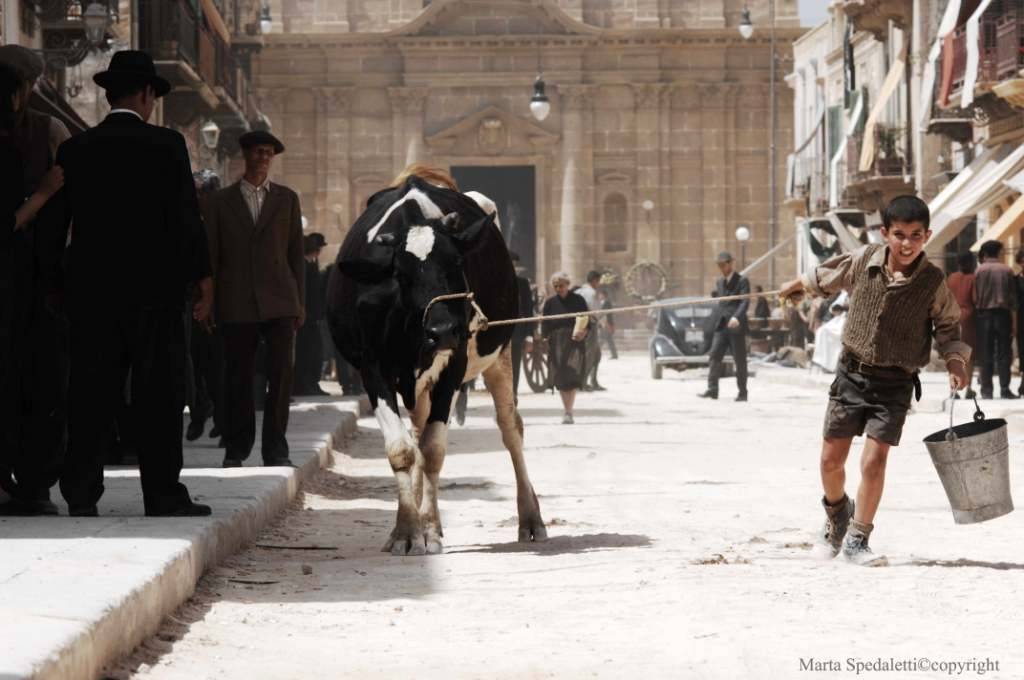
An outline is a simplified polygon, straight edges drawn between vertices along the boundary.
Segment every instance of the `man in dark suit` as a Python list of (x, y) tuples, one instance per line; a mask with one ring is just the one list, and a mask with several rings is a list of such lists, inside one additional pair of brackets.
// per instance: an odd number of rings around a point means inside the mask
[[(60, 145), (56, 162), (65, 169), (66, 184), (56, 199), (60, 215), (51, 222), (44, 261), (54, 301), (66, 291), (70, 319), (71, 355), (69, 453), (59, 484), (72, 516), (95, 516), (103, 490), (104, 443), (124, 385), (119, 381), (127, 366), (129, 398), (138, 429), (148, 438), (138, 451), (145, 512), (147, 516), (197, 516), (211, 514), (208, 506), (193, 503), (179, 476), (182, 465), (185, 341), (182, 318), (187, 292), (194, 285), (202, 291), (192, 313), (199, 322), (207, 318), (213, 301), (209, 258), (184, 138), (178, 132), (147, 124), (158, 98), (170, 91), (170, 84), (157, 75), (150, 55), (131, 50), (115, 53), (108, 70), (94, 75), (95, 82), (104, 89), (112, 111), (98, 126)], [(59, 281), (59, 259), (70, 223), (74, 228), (65, 282)]]
[(326, 238), (320, 233), (314, 232), (304, 236), (305, 266), (305, 299), (306, 321), (297, 333), (296, 342), (293, 394), (297, 396), (329, 396), (320, 386), (320, 380), (322, 375), (323, 351), (320, 322), (325, 319), (325, 291), (319, 265), (320, 253), (326, 245)]
[[(703, 398), (718, 399), (718, 382), (724, 371), (723, 359), (727, 350), (731, 350), (734, 359), (738, 390), (736, 401), (743, 402), (747, 401), (747, 369), (746, 338), (748, 331), (747, 311), (749, 304), (748, 299), (719, 302), (709, 357), (708, 389), (699, 395)], [(714, 297), (727, 297), (750, 294), (750, 285), (747, 279), (734, 270), (733, 259), (730, 253), (724, 251), (718, 255), (717, 264), (722, 276), (716, 283)]]
[(266, 372), (269, 388), (264, 408), (262, 435), (262, 456), (265, 466), (292, 465), (286, 436), (293, 374), (292, 358), (296, 332), (304, 323), (305, 263), (299, 197), (292, 190), (268, 181), (273, 158), (284, 151), (284, 145), (268, 131), (252, 131), (239, 138), (245, 161), (245, 174), (240, 181), (213, 195), (204, 208), (216, 285), (215, 319), (223, 335), (226, 360), (224, 435), (226, 450), (223, 467), (239, 467), (250, 454), (255, 442), (255, 408), (253, 390), (257, 344), (261, 336), (266, 344)]

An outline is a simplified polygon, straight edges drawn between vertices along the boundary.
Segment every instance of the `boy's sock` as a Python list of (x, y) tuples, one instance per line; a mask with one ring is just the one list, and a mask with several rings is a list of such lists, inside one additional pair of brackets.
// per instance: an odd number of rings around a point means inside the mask
[(873, 529), (873, 524), (864, 523), (856, 520), (851, 520), (842, 548), (843, 556), (847, 562), (863, 566), (885, 566), (889, 563), (885, 556), (875, 555), (868, 545), (870, 535)]
[(842, 498), (834, 504), (830, 504), (826, 498), (822, 496), (822, 504), (826, 512), (827, 519), (819, 535), (819, 546), (818, 551), (822, 557), (832, 558), (836, 556), (842, 548), (844, 537), (855, 510), (855, 504), (845, 493)]

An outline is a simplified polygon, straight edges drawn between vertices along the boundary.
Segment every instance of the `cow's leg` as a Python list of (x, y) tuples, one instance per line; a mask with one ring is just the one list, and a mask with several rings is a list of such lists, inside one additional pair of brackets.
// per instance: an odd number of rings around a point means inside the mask
[(388, 459), (396, 478), (398, 489), (398, 507), (395, 527), (382, 550), (397, 555), (421, 555), (425, 553), (425, 545), (419, 519), (419, 503), (422, 485), (422, 456), (416, 443), (400, 416), (395, 394), (384, 387), (383, 382), (372, 371), (363, 371), (363, 378), (375, 416), (385, 439), (385, 447)]
[(447, 423), (451, 409), (452, 402), (459, 386), (460, 376), (465, 369), (460, 366), (455, 366), (445, 371), (431, 395), (431, 404), (427, 421), (420, 440), (420, 448), (424, 457), (423, 497), (420, 507), (420, 516), (427, 552), (436, 554), (443, 551), (442, 543), (443, 531), (438, 504), (439, 478), (446, 453), (448, 429)]
[(517, 505), (519, 521), (519, 540), (524, 542), (528, 541), (545, 540), (547, 536), (546, 529), (540, 513), (539, 504), (528, 475), (523, 449), (523, 424), (515, 405), (512, 383), (511, 349), (507, 345), (502, 350), (497, 360), (483, 372), (487, 389), (491, 394), (496, 408), (497, 420), (502, 435), (503, 443), (510, 453), (516, 477), (517, 489)]

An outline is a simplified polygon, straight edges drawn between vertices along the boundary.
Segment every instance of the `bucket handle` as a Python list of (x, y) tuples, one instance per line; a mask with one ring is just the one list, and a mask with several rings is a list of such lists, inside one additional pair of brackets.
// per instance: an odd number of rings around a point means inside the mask
[[(954, 390), (951, 395), (950, 418), (949, 428), (946, 437), (947, 441), (953, 440), (957, 438), (954, 431), (954, 411), (955, 405), (958, 400), (956, 391)], [(979, 406), (976, 395), (972, 397), (976, 410), (973, 416), (974, 422), (980, 422), (985, 420), (985, 415)]]

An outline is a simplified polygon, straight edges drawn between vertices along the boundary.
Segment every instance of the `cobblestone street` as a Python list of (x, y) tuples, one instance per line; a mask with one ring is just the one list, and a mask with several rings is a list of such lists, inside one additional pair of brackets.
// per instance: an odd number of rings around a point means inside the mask
[[(773, 678), (856, 677), (847, 660), (997, 661), (985, 677), (1014, 678), (1024, 676), (1024, 660), (1013, 625), (1024, 599), (1024, 551), (1018, 539), (1024, 524), (1019, 512), (981, 525), (955, 526), (940, 483), (921, 440), (947, 422), (943, 413), (916, 413), (909, 420), (902, 446), (894, 451), (872, 546), (890, 558), (890, 568), (868, 569), (812, 560), (809, 541), (822, 520), (817, 460), (826, 389), (782, 385), (767, 368), (751, 384), (751, 403), (733, 404), (734, 384), (723, 380), (722, 401), (708, 402), (695, 398), (703, 383), (693, 374), (651, 381), (644, 354), (602, 365), (602, 380), (610, 391), (579, 395), (575, 425), (564, 427), (556, 395), (521, 394), (530, 472), (551, 537), (545, 544), (517, 545), (514, 479), (484, 392), (472, 394), (466, 427), (453, 426), (441, 485), (446, 554), (434, 557), (398, 558), (379, 552), (394, 521), (394, 485), (375, 420), (369, 417), (283, 518), (250, 549), (225, 562), (201, 581), (195, 597), (166, 622), (161, 632), (107, 674), (115, 678), (323, 678), (428, 677), (468, 678), (599, 677)], [(1024, 438), (1024, 416), (1010, 413), (1011, 473), (1018, 495), (1024, 467), (1016, 452)], [(861, 671), (865, 677), (956, 677), (936, 668), (907, 672)], [(942, 400), (941, 382), (928, 380), (924, 400)], [(983, 402), (992, 418), (1014, 402)], [(856, 459), (850, 456), (848, 491), (858, 482)], [(841, 664), (839, 672), (810, 670), (832, 661)]]

